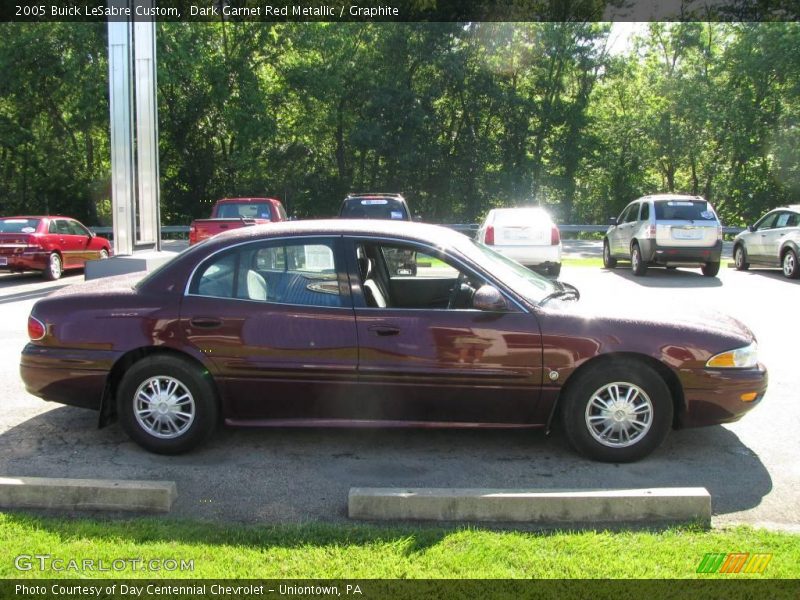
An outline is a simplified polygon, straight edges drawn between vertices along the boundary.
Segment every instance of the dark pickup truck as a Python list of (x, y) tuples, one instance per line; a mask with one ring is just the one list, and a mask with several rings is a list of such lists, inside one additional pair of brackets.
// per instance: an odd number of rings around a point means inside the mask
[(284, 207), (279, 200), (272, 198), (225, 198), (218, 201), (212, 209), (211, 218), (194, 220), (190, 225), (189, 238), (190, 245), (200, 242), (221, 232), (246, 226), (271, 222), (276, 222), (288, 220)]

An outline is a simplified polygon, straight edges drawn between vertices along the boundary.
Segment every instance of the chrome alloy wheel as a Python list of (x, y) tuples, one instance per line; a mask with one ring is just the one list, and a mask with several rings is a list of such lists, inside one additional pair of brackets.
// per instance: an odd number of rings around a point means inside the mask
[(796, 271), (797, 267), (796, 261), (797, 259), (794, 253), (790, 250), (785, 253), (782, 263), (782, 267), (784, 275), (789, 278), (793, 277)]
[(653, 422), (653, 406), (649, 397), (643, 389), (633, 383), (625, 382), (614, 382), (605, 385), (594, 392), (586, 407), (585, 422), (592, 437), (602, 445), (612, 448), (623, 448), (633, 445), (645, 437)]
[(61, 277), (62, 271), (62, 263), (60, 258), (57, 253), (53, 252), (49, 258), (49, 265), (50, 273), (53, 279), (57, 279)]
[(185, 385), (178, 380), (167, 376), (156, 376), (148, 379), (141, 384), (136, 391), (134, 398), (134, 412), (137, 423), (149, 434), (160, 439), (174, 439), (184, 434), (191, 426), (195, 418), (196, 411), (194, 398)]

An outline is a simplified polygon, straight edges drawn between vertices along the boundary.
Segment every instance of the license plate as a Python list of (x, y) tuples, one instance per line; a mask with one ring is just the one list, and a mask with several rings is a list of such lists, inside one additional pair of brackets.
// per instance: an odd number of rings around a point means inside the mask
[(0, 266), (7, 266), (8, 262), (8, 258), (6, 257), (0, 257)]
[(697, 240), (702, 238), (702, 230), (696, 229), (678, 229), (672, 228), (672, 236), (674, 239), (685, 240)]

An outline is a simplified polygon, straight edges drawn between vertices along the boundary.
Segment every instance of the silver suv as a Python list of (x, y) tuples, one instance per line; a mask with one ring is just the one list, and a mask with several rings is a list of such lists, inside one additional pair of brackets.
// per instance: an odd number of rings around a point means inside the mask
[(603, 246), (603, 260), (605, 268), (614, 268), (619, 260), (629, 260), (634, 275), (641, 276), (645, 275), (649, 266), (682, 267), (701, 267), (704, 276), (713, 277), (718, 274), (722, 248), (722, 227), (712, 205), (700, 196), (668, 194), (659, 194), (642, 197), (630, 203), (621, 213), (619, 217), (610, 219), (610, 226), (605, 236)]
[(800, 255), (800, 205), (792, 205), (787, 207), (773, 210), (769, 212), (753, 225), (749, 226), (747, 230), (737, 235), (734, 241), (734, 260), (737, 270), (747, 270), (751, 264), (772, 267), (781, 267), (785, 276), (791, 279), (800, 278), (800, 265), (797, 260)]

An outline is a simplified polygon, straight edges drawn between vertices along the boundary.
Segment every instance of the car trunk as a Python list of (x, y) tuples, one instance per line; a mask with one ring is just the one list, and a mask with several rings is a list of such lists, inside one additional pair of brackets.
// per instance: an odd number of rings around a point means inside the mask
[(34, 238), (32, 234), (18, 233), (0, 233), (0, 266), (6, 266), (9, 255), (20, 253), (23, 248), (35, 243)]
[(655, 202), (656, 218), (656, 241), (659, 246), (686, 247), (712, 247), (717, 243), (719, 234), (719, 223), (713, 211), (707, 202), (700, 200), (668, 200)]
[(514, 221), (497, 219), (494, 223), (494, 239), (496, 245), (513, 246), (551, 246), (552, 225), (549, 221), (534, 223), (535, 222)]

